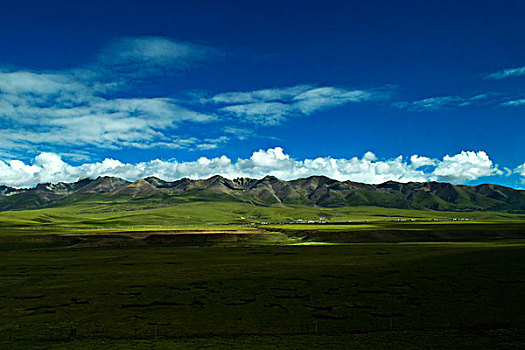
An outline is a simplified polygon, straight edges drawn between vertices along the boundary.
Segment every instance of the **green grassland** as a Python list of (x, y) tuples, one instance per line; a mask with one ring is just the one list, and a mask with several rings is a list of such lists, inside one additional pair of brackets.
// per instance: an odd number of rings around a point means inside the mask
[(0, 245), (0, 348), (52, 348), (73, 349), (96, 348), (220, 348), (237, 349), (254, 348), (409, 349), (432, 348), (518, 349), (524, 347), (525, 291), (525, 242), (507, 241), (447, 243), (353, 244), (322, 246), (239, 246), (233, 243), (198, 247), (138, 242), (90, 248), (72, 248), (66, 241), (35, 242), (28, 240), (16, 244), (5, 241)]
[(481, 221), (525, 221), (525, 215), (502, 212), (483, 212), (479, 211), (463, 212), (452, 212), (425, 210), (414, 210), (371, 207), (318, 208), (298, 205), (288, 206), (273, 205), (265, 206), (233, 201), (196, 201), (186, 200), (178, 202), (160, 203), (148, 201), (140, 201), (136, 203), (132, 200), (112, 201), (103, 200), (95, 196), (91, 199), (63, 206), (32, 210), (8, 211), (0, 212), (0, 235), (27, 235), (58, 233), (76, 233), (88, 230), (177, 229), (191, 228), (195, 229), (218, 228), (224, 229), (224, 225), (228, 225), (234, 229), (245, 225), (250, 222), (285, 223), (301, 219), (303, 223), (309, 220), (332, 222), (381, 222), (392, 223), (395, 219), (406, 220), (427, 221), (431, 220), (446, 221), (455, 219), (467, 219)]
[(523, 348), (524, 320), (525, 214), (502, 212), (454, 212), (363, 207), (320, 208), (296, 205), (257, 205), (235, 201), (175, 199), (165, 202), (125, 198), (115, 201), (94, 195), (80, 201), (43, 209), (0, 212), (0, 348), (121, 349), (221, 348), (234, 349), (258, 348), (387, 349), (452, 348)]

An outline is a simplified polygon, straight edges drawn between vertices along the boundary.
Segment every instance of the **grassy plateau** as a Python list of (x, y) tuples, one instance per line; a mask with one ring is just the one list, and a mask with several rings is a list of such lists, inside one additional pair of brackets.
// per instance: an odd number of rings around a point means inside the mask
[(0, 349), (103, 349), (107, 348), (136, 349), (254, 348), (385, 349), (519, 349), (525, 347), (525, 223), (523, 215), (503, 212), (452, 212), (364, 207), (319, 208), (302, 206), (258, 206), (232, 202), (191, 202), (158, 207), (131, 206), (127, 203), (83, 203), (62, 207), (0, 212)]

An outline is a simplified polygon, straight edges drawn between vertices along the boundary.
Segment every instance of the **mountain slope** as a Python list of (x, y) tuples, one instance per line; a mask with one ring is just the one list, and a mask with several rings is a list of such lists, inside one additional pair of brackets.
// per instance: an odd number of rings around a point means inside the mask
[(272, 176), (267, 176), (262, 179), (239, 178), (230, 180), (217, 175), (207, 179), (195, 180), (184, 178), (171, 183), (154, 177), (150, 177), (132, 182), (112, 177), (100, 177), (96, 179), (83, 179), (73, 183), (41, 184), (31, 189), (15, 189), (0, 185), (0, 210), (29, 209), (64, 205), (68, 203), (101, 198), (108, 201), (117, 200), (131, 200), (145, 203), (153, 198), (157, 202), (177, 200), (194, 201), (239, 201), (259, 205), (303, 205), (319, 207), (369, 206), (406, 209), (422, 209), (459, 211), (482, 210), (525, 211), (525, 192), (502, 186), (487, 184), (476, 186), (458, 186), (447, 183), (432, 182), (420, 183), (399, 183), (390, 181), (377, 185), (372, 185), (347, 181), (338, 181), (322, 176), (316, 176), (288, 181), (284, 181)]

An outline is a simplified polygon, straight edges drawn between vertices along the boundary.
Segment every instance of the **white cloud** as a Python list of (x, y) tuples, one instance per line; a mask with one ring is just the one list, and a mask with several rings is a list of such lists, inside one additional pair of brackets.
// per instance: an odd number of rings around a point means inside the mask
[(427, 157), (415, 155), (412, 155), (410, 158), (411, 163), (415, 169), (419, 169), (420, 167), (427, 166), (433, 166), (435, 165), (437, 161), (433, 159)]
[[(186, 162), (155, 160), (133, 164), (123, 163), (119, 160), (107, 159), (101, 162), (73, 166), (63, 161), (56, 153), (40, 153), (30, 165), (18, 160), (0, 161), (0, 184), (18, 187), (26, 187), (45, 182), (73, 182), (85, 177), (112, 176), (133, 180), (150, 176), (155, 176), (170, 181), (185, 177), (194, 178), (207, 178), (217, 174), (230, 178), (242, 177), (261, 178), (267, 175), (272, 175), (287, 180), (314, 175), (323, 175), (339, 180), (348, 180), (366, 183), (380, 183), (390, 180), (401, 182), (418, 181), (446, 181), (457, 183), (472, 181), (484, 176), (503, 174), (492, 162), (485, 152), (464, 152), (451, 156), (447, 155), (441, 160), (415, 155), (406, 160), (403, 156), (379, 161), (374, 153), (368, 152), (361, 158), (355, 157), (347, 159), (343, 158), (321, 157), (313, 159), (296, 160), (284, 152), (282, 148), (277, 147), (266, 150), (260, 150), (253, 153), (250, 158), (240, 159), (234, 162), (226, 156), (209, 159), (203, 156), (196, 161)], [(515, 170), (525, 176), (525, 164)], [(433, 169), (419, 169), (424, 166), (429, 166)]]
[(371, 161), (376, 161), (377, 159), (376, 155), (373, 152), (369, 151), (364, 154), (363, 159)]
[(504, 79), (504, 78), (521, 76), (525, 75), (525, 66), (522, 67), (512, 68), (510, 68), (501, 70), (487, 75), (486, 78), (491, 79)]
[(490, 96), (487, 94), (480, 94), (469, 97), (451, 96), (447, 96), (431, 97), (419, 100), (408, 102), (399, 102), (392, 104), (396, 107), (407, 110), (416, 112), (427, 111), (433, 111), (447, 108), (460, 107), (464, 107), (472, 105), (486, 102)]
[(313, 88), (311, 85), (298, 85), (293, 87), (281, 88), (265, 89), (248, 92), (229, 92), (216, 95), (211, 98), (211, 101), (218, 104), (241, 104), (285, 100), (289, 100)]
[(213, 113), (196, 111), (182, 105), (180, 101), (170, 97), (131, 97), (130, 91), (142, 74), (150, 79), (153, 74), (187, 67), (191, 63), (206, 57), (215, 51), (207, 47), (177, 42), (161, 37), (128, 37), (114, 40), (100, 52), (97, 59), (90, 65), (75, 69), (51, 72), (0, 70), (0, 154), (16, 154), (23, 150), (42, 149), (51, 150), (70, 146), (69, 153), (78, 153), (79, 148), (87, 146), (100, 149), (129, 147), (136, 148), (166, 147), (171, 148), (194, 148), (202, 140), (175, 132), (185, 123), (208, 123), (218, 119)]
[(468, 152), (462, 151), (461, 153), (453, 156), (446, 155), (438, 164), (432, 175), (441, 180), (456, 183), (461, 183), (471, 181), (485, 176), (500, 175), (504, 173), (495, 166), (484, 151), (475, 152), (469, 151)]
[(503, 106), (518, 106), (525, 105), (525, 99), (515, 99), (517, 100), (513, 100), (502, 103)]
[(515, 169), (514, 172), (524, 177), (525, 177), (525, 163), (522, 164)]
[(279, 125), (292, 116), (309, 115), (319, 110), (335, 107), (343, 104), (385, 99), (388, 95), (387, 91), (377, 90), (353, 90), (331, 87), (315, 87), (308, 85), (298, 85), (293, 87), (257, 90), (248, 92), (231, 92), (216, 95), (209, 100), (217, 104), (226, 105), (219, 110), (242, 120), (262, 125)]
[(380, 93), (378, 92), (359, 90), (349, 90), (331, 87), (322, 87), (320, 88), (311, 89), (294, 97), (293, 101), (297, 108), (304, 114), (309, 114), (320, 109), (325, 108), (332, 107), (353, 102), (361, 102), (374, 100), (379, 98)]
[[(87, 78), (77, 75), (78, 71), (66, 71), (51, 73), (23, 71), (0, 71), (0, 121), (3, 127), (0, 131), (0, 149), (8, 150), (29, 148), (33, 145), (64, 146), (83, 146), (88, 145), (98, 148), (110, 148), (133, 147), (145, 148), (169, 145), (184, 148), (185, 144), (180, 136), (168, 136), (182, 123), (205, 123), (218, 119), (214, 114), (194, 111), (180, 105), (178, 101), (169, 97), (147, 98), (119, 98), (113, 90), (110, 97), (97, 87), (91, 76)], [(180, 45), (161, 38), (148, 39), (143, 38), (135, 40), (127, 39), (120, 44), (127, 49), (120, 52), (118, 59), (135, 57), (140, 61), (146, 60), (153, 64), (168, 63), (182, 56), (187, 56), (193, 48), (187, 45)], [(148, 52), (139, 53), (142, 49)]]
[(62, 95), (66, 93), (72, 94), (78, 94), (84, 87), (72, 78), (62, 74), (38, 73), (34, 73), (25, 71), (11, 72), (0, 71), (0, 93), (13, 96), (18, 96), (22, 94), (29, 94), (40, 99), (44, 96), (57, 95)]

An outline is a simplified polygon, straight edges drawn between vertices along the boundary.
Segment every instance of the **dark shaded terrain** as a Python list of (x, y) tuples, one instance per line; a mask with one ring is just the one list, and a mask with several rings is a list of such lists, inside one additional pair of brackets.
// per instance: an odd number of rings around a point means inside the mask
[(0, 342), (3, 348), (34, 347), (93, 348), (108, 346), (157, 348), (182, 347), (243, 348), (250, 346), (297, 348), (305, 347), (358, 348), (523, 348), (525, 312), (525, 250), (521, 241), (498, 241), (473, 243), (375, 244), (321, 246), (239, 246), (235, 244), (193, 247), (170, 244), (117, 244), (87, 248), (75, 248), (67, 241), (19, 241), (2, 243), (0, 267)]

